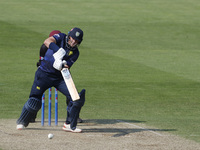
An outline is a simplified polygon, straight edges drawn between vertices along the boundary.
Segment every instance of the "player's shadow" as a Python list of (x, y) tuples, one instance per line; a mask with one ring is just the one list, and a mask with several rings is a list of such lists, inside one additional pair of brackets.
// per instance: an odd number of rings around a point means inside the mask
[[(121, 120), (99, 119), (95, 119), (93, 120), (84, 120), (85, 125), (89, 125), (90, 127), (94, 126), (94, 128), (90, 128), (84, 129), (84, 132), (88, 132), (103, 133), (111, 133), (115, 134), (111, 137), (118, 137), (127, 135), (131, 133), (143, 132), (148, 131), (146, 132), (151, 132), (154, 134), (160, 135), (161, 137), (161, 134), (157, 132), (169, 132), (176, 131), (176, 129), (162, 129), (144, 128), (140, 126), (137, 125), (137, 123), (144, 123), (147, 121), (129, 120)], [(118, 124), (116, 123), (121, 123), (119, 128), (114, 126), (114, 124)], [(111, 124), (111, 126), (105, 128), (103, 125), (105, 125), (106, 124)], [(100, 126), (102, 125), (102, 127)]]

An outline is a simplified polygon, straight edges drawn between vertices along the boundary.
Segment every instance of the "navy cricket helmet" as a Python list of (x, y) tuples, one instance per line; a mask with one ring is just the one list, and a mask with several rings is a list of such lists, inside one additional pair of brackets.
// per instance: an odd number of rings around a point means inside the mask
[(72, 36), (71, 37), (79, 42), (79, 44), (82, 42), (83, 38), (83, 32), (80, 28), (74, 27), (76, 28), (71, 29), (71, 31), (69, 31), (68, 36)]

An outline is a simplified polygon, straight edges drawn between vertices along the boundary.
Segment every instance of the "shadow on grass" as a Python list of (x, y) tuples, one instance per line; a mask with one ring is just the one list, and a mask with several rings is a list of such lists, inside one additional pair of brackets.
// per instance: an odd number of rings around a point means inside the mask
[[(112, 126), (108, 128), (96, 128), (84, 129), (84, 132), (88, 132), (105, 133), (117, 133), (112, 136), (113, 137), (118, 137), (127, 135), (132, 133), (143, 132), (147, 131), (148, 132), (153, 132), (153, 134), (158, 134), (156, 135), (163, 136), (159, 133), (156, 132), (167, 132), (176, 131), (176, 129), (158, 129), (144, 128), (136, 125), (134, 124), (140, 123), (144, 123), (147, 121), (130, 120), (123, 120), (105, 119), (94, 119), (92, 120), (84, 120), (84, 123), (89, 124), (89, 126), (101, 125), (105, 124), (109, 124), (113, 125), (114, 124), (121, 123), (128, 124), (130, 127), (124, 127), (123, 129), (123, 125), (121, 128), (115, 128)], [(135, 127), (133, 128), (129, 128), (131, 127)]]

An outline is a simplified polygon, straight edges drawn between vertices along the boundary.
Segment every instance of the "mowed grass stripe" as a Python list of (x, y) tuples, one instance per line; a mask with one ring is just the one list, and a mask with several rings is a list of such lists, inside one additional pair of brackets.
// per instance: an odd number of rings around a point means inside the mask
[(142, 64), (165, 72), (174, 74), (175, 75), (199, 82), (200, 80), (200, 75), (199, 77), (200, 71), (196, 68), (200, 68), (200, 63), (199, 59), (200, 55), (200, 51), (196, 50), (148, 50), (150, 51), (142, 50), (136, 50), (130, 49), (122, 51), (123, 50), (117, 49), (113, 49), (115, 50), (108, 50), (102, 51), (102, 52), (119, 57), (119, 61), (122, 57), (125, 61), (129, 61)]

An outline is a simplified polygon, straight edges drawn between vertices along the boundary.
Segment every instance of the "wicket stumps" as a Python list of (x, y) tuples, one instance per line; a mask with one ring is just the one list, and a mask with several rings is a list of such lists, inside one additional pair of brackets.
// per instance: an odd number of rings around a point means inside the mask
[[(52, 88), (49, 88), (48, 95), (48, 125), (51, 126), (51, 109), (52, 93)], [(55, 89), (55, 124), (57, 127), (58, 123), (58, 92), (56, 88)], [(42, 97), (42, 103), (41, 118), (41, 125), (44, 126), (45, 114), (45, 92)]]

